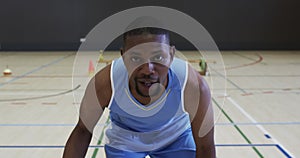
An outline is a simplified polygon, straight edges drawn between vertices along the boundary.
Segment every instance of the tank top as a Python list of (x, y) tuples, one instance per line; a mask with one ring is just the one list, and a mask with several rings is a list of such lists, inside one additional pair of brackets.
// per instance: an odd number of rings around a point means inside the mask
[(177, 58), (174, 58), (172, 63), (168, 71), (168, 83), (166, 88), (161, 97), (149, 105), (145, 106), (138, 102), (131, 94), (129, 88), (129, 82), (128, 73), (122, 58), (118, 58), (112, 62), (110, 76), (111, 74), (112, 96), (108, 107), (110, 111), (110, 116), (111, 124), (106, 130), (106, 144), (120, 150), (136, 152), (151, 151), (162, 147), (176, 140), (186, 129), (190, 128), (190, 122), (188, 113), (184, 109), (184, 89), (186, 84), (188, 73), (187, 67), (187, 62)]

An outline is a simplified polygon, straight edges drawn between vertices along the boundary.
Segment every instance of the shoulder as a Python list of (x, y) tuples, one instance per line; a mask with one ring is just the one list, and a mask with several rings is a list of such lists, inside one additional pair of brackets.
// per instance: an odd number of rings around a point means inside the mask
[(188, 71), (189, 70), (187, 82), (184, 91), (184, 106), (186, 111), (190, 114), (190, 118), (195, 120), (196, 117), (199, 123), (203, 122), (200, 120), (203, 119), (208, 107), (210, 106), (211, 100), (211, 96), (210, 89), (207, 83), (203, 77), (199, 74), (199, 72), (194, 69), (189, 65)]
[(111, 78), (110, 80), (111, 63), (110, 65), (108, 65), (102, 69), (98, 72), (97, 72), (95, 76), (94, 75), (95, 79), (96, 87), (100, 88), (104, 86), (108, 86), (107, 83), (110, 83)]
[(100, 103), (102, 107), (104, 107), (108, 106), (109, 103), (111, 98), (112, 92), (111, 82), (110, 73), (111, 69), (111, 65), (108, 65), (105, 67), (96, 74), (94, 78), (95, 80), (95, 87), (97, 96)]
[(193, 66), (188, 65), (188, 71), (187, 84), (191, 85), (188, 87), (190, 88), (194, 88), (200, 91), (201, 92), (205, 93), (209, 92), (209, 87), (204, 77), (200, 75), (200, 73), (193, 68), (191, 67)]
[(210, 89), (205, 79), (200, 75), (198, 71), (197, 71), (189, 65), (188, 68), (188, 75), (186, 85), (184, 90), (185, 106), (188, 107), (193, 107), (192, 110), (189, 110), (192, 112), (197, 109), (193, 109), (193, 108), (198, 107), (204, 107), (208, 106), (210, 101), (211, 97)]

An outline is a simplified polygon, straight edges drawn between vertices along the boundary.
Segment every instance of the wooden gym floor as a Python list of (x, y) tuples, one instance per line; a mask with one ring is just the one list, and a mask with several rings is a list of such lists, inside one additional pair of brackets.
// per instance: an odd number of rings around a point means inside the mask
[[(205, 77), (208, 81), (213, 77), (227, 83), (226, 94), (218, 93), (221, 87), (213, 87), (212, 91), (216, 92), (212, 98), (216, 120), (215, 129), (215, 135), (217, 154), (217, 158), (248, 157), (246, 158), (262, 157), (273, 158), (300, 157), (300, 113), (300, 51), (223, 51), (222, 56), (224, 61), (227, 77), (217, 73), (211, 70), (210, 75)], [(0, 76), (0, 158), (54, 158), (61, 157), (65, 143), (78, 119), (78, 104), (73, 98), (73, 92), (84, 92), (84, 88), (73, 89), (72, 81), (73, 63), (77, 52), (0, 52), (0, 70), (3, 71), (7, 64), (13, 73), (10, 77)], [(94, 136), (86, 157), (104, 157), (102, 145), (99, 141), (105, 119), (101, 119), (95, 131), (98, 136)], [(113, 52), (104, 52), (104, 58), (109, 59), (117, 57), (119, 53)], [(196, 52), (183, 52), (189, 60)], [(105, 64), (99, 64), (97, 69), (101, 69)], [(87, 69), (87, 75), (82, 77), (89, 78)]]

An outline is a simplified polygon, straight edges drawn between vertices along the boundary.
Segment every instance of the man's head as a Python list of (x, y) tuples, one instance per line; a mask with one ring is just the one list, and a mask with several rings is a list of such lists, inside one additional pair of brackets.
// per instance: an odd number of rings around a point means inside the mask
[(174, 56), (175, 50), (174, 46), (170, 46), (169, 34), (167, 30), (159, 28), (147, 27), (135, 29), (125, 32), (123, 35), (123, 41), (124, 45), (121, 51), (121, 53), (129, 75), (129, 82), (131, 92), (143, 97), (150, 97), (155, 95), (161, 92), (161, 88), (165, 88), (167, 86), (168, 80), (167, 76), (169, 68), (172, 62)]
[(127, 44), (127, 40), (128, 38), (138, 36), (146, 38), (152, 35), (152, 36), (154, 35), (162, 37), (161, 42), (166, 44), (170, 45), (169, 32), (169, 31), (162, 28), (148, 27), (144, 27), (142, 28), (138, 28), (128, 31), (123, 34), (123, 43), (125, 47)]

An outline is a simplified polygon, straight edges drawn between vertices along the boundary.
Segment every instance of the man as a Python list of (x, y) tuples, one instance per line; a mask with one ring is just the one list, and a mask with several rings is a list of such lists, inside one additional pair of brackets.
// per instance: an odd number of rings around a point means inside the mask
[[(112, 64), (107, 66), (97, 73), (88, 86), (84, 97), (81, 104), (80, 115), (79, 121), (67, 142), (63, 156), (66, 158), (84, 157), (91, 139), (94, 127), (101, 115), (104, 108), (110, 108), (111, 127), (106, 130), (108, 141), (105, 146), (105, 153), (108, 158), (142, 158), (148, 155), (152, 158), (169, 158), (173, 157), (184, 158), (215, 158), (214, 133), (210, 92), (207, 84), (200, 74), (185, 62), (174, 57), (175, 53), (175, 48), (170, 43), (168, 31), (159, 28), (146, 27), (130, 30), (123, 35), (123, 41), (124, 45), (121, 51), (122, 58), (114, 60)], [(95, 106), (95, 102), (99, 103), (102, 108)]]

